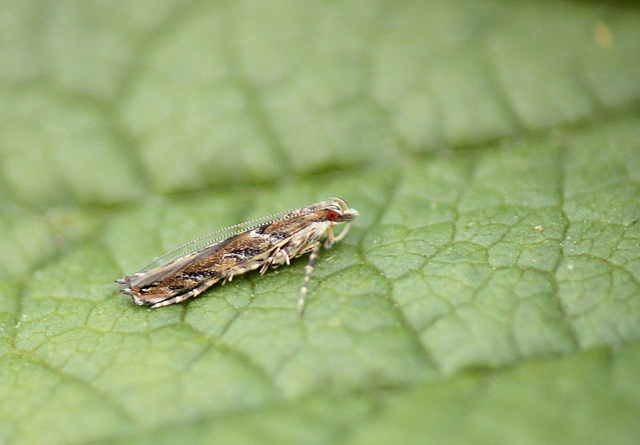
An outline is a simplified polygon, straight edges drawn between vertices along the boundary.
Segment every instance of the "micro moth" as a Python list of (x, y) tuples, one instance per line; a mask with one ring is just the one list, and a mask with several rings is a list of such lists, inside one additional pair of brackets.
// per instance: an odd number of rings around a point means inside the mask
[[(263, 274), (266, 270), (290, 263), (291, 259), (310, 253), (298, 299), (297, 308), (299, 315), (303, 314), (309, 281), (321, 246), (329, 247), (346, 236), (350, 223), (358, 214), (357, 210), (350, 208), (345, 200), (332, 197), (324, 201), (235, 225), (196, 239), (157, 258), (140, 271), (115, 281), (121, 285), (119, 291), (132, 297), (134, 304), (156, 308), (178, 303), (197, 296), (219, 281), (226, 283), (238, 275), (257, 269)], [(345, 227), (338, 236), (334, 236), (333, 227), (346, 222)], [(177, 251), (186, 251), (184, 255), (166, 259)]]

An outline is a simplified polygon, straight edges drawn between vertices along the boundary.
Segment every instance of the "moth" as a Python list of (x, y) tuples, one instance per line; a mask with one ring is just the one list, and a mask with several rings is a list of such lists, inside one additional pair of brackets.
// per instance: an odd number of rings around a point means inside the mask
[[(156, 308), (178, 303), (197, 296), (219, 281), (223, 284), (237, 276), (258, 269), (262, 275), (266, 270), (290, 263), (291, 259), (310, 253), (298, 299), (297, 310), (301, 316), (304, 310), (309, 281), (321, 246), (329, 247), (346, 236), (351, 222), (358, 214), (357, 210), (350, 208), (345, 200), (333, 196), (324, 201), (256, 219), (220, 230), (196, 239), (157, 258), (140, 271), (115, 281), (121, 285), (119, 291), (132, 297), (134, 304)], [(334, 236), (333, 227), (345, 223), (345, 227), (338, 236)], [(168, 257), (180, 250), (184, 255)]]

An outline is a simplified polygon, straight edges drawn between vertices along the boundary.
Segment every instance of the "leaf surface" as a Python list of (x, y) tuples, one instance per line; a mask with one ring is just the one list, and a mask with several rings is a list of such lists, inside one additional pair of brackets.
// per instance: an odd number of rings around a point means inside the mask
[[(152, 443), (492, 443), (639, 443), (640, 430), (640, 10), (633, 5), (563, 2), (302, 2), (275, 0), (262, 3), (147, 1), (128, 3), (10, 1), (0, 15), (0, 203), (0, 441), (15, 444)], [(299, 319), (295, 307), (306, 258), (265, 274), (246, 274), (187, 303), (156, 310), (137, 307), (115, 291), (114, 279), (130, 274), (174, 246), (229, 225), (327, 198), (339, 195), (361, 212), (346, 238), (321, 254), (311, 281), (306, 314)]]

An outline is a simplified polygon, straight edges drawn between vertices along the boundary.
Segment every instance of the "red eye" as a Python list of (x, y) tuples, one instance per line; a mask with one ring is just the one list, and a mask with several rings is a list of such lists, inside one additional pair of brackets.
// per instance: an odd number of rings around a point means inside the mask
[(326, 214), (326, 219), (330, 221), (334, 221), (338, 220), (339, 216), (340, 216), (338, 212), (334, 210), (328, 210)]

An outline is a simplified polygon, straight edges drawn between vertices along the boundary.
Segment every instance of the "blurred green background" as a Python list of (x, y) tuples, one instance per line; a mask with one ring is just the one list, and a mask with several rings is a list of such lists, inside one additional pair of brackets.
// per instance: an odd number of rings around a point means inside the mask
[[(640, 8), (632, 2), (506, 1), (170, 1), (2, 1), (0, 8), (0, 442), (15, 444), (216, 443), (336, 443), (637, 444), (640, 440)], [(157, 310), (141, 309), (116, 292), (113, 280), (135, 271), (159, 254), (205, 233), (246, 220), (327, 198), (340, 195), (361, 212), (348, 237), (321, 255), (312, 278), (305, 317), (297, 318), (295, 304), (306, 258), (261, 276), (254, 273), (213, 289), (189, 303)]]

